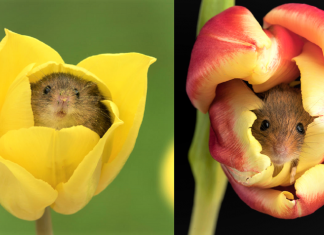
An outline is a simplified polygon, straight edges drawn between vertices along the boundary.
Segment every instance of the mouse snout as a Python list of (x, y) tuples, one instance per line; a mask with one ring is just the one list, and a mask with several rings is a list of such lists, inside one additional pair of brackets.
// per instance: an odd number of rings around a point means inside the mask
[(65, 104), (69, 103), (70, 99), (69, 96), (65, 95), (60, 95), (58, 98), (58, 103), (62, 105), (67, 105)]
[(272, 150), (271, 159), (274, 164), (281, 165), (291, 160), (292, 157), (294, 157), (294, 152), (292, 152), (292, 147), (290, 143), (286, 141), (279, 142), (279, 140), (277, 143), (272, 146)]
[(56, 106), (58, 110), (63, 110), (67, 111), (68, 105), (69, 107), (70, 99), (70, 95), (63, 91), (58, 94), (57, 94), (56, 98), (56, 102), (55, 106)]
[(276, 155), (280, 155), (282, 156), (287, 155), (288, 151), (288, 150), (287, 146), (283, 145), (277, 145), (279, 146), (274, 146), (274, 147), (273, 149)]

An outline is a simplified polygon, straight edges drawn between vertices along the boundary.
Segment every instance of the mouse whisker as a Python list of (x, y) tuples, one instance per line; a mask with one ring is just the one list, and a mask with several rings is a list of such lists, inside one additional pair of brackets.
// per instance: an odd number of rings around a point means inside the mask
[(313, 137), (319, 135), (323, 135), (323, 133), (315, 133), (317, 134), (307, 135), (305, 136), (305, 140), (311, 137)]
[[(315, 144), (313, 143), (317, 144), (321, 142), (311, 142), (307, 141), (306, 143), (308, 143)], [(305, 142), (304, 141), (304, 143), (305, 143)]]

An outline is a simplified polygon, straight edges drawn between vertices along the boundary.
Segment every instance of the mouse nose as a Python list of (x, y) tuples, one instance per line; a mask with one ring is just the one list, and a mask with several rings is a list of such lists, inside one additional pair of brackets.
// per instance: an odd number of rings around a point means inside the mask
[(60, 96), (60, 98), (59, 98), (62, 103), (63, 101), (63, 103), (67, 101), (68, 101), (68, 97), (66, 96)]
[(279, 146), (274, 146), (273, 151), (274, 149), (275, 154), (278, 155), (283, 156), (287, 154), (288, 150), (288, 148), (284, 145), (277, 145)]
[(69, 96), (65, 95), (59, 95), (58, 100), (57, 98), (57, 103), (58, 105), (62, 105), (63, 106), (68, 105), (69, 101)]

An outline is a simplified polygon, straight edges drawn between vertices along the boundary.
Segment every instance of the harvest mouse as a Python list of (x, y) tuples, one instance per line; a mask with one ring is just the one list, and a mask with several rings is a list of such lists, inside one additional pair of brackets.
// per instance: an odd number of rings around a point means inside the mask
[(105, 98), (100, 92), (97, 85), (93, 82), (84, 80), (83, 79), (68, 73), (62, 73), (60, 72), (47, 75), (40, 80), (34, 83), (31, 83), (31, 89), (32, 93), (31, 98), (31, 102), (34, 118), (35, 126), (41, 126), (50, 127), (58, 130), (64, 128), (78, 125), (82, 125), (92, 130), (102, 137), (111, 125), (111, 120), (109, 112), (105, 105), (100, 102)]
[(304, 109), (302, 103), (302, 98), (300, 89), (291, 87), (287, 84), (281, 84), (265, 92), (257, 94), (263, 101), (264, 105), (261, 109), (251, 110), (258, 116), (252, 126), (252, 134), (260, 143), (262, 147), (261, 153), (269, 156), (274, 166), (273, 178), (274, 177), (279, 174), (286, 162), (291, 162), (290, 175), (290, 183), (294, 182), (297, 167), (307, 127), (313, 121), (315, 117), (310, 116)]

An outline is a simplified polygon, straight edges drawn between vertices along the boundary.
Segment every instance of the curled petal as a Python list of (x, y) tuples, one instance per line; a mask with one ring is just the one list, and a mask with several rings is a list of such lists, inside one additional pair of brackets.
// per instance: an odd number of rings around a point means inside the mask
[(324, 147), (323, 143), (324, 139), (324, 89), (323, 91), (324, 83), (323, 77), (324, 71), (324, 59), (321, 48), (312, 43), (308, 42), (304, 46), (303, 51), (300, 55), (294, 58), (301, 72), (301, 86), (304, 110), (305, 109), (310, 115), (318, 117), (308, 126), (300, 158), (300, 162), (297, 170), (297, 176), (301, 175), (303, 172), (316, 164), (323, 162), (324, 151)]
[(294, 197), (290, 192), (271, 189), (266, 189), (255, 187), (248, 187), (241, 185), (235, 181), (223, 165), (223, 169), (229, 180), (234, 190), (238, 195), (247, 205), (256, 210), (260, 212), (268, 214), (275, 217), (282, 218), (291, 218), (291, 211), (293, 211), (295, 206), (295, 201), (291, 201), (287, 199), (293, 199)]
[(304, 172), (315, 165), (320, 163), (324, 161), (324, 148), (323, 144), (324, 140), (324, 116), (322, 116), (317, 118), (308, 126), (306, 134), (299, 159), (299, 163), (298, 165), (296, 174), (296, 178), (300, 177)]
[(228, 178), (233, 188), (242, 200), (253, 209), (270, 215), (278, 218), (291, 219), (308, 215), (312, 213), (324, 204), (324, 165), (321, 164), (314, 167), (309, 170), (298, 179), (296, 180), (295, 189), (296, 198), (289, 188), (285, 188), (290, 191), (274, 189), (266, 189), (254, 187), (246, 187), (236, 182), (226, 168), (226, 166), (222, 166), (224, 171)]
[(282, 26), (314, 43), (324, 49), (324, 44), (323, 40), (324, 34), (324, 11), (312, 6), (305, 4), (290, 3), (288, 4), (280, 5), (269, 12), (264, 18), (264, 26), (267, 27), (270, 25), (278, 25)]
[(303, 102), (304, 109), (312, 116), (322, 116), (324, 113), (324, 82), (323, 78), (324, 66), (324, 59), (321, 48), (320, 48), (312, 43), (306, 42), (301, 54), (293, 59), (296, 63), (298, 67), (301, 72), (301, 86)]
[(12, 214), (17, 217), (21, 219), (28, 220), (35, 220), (40, 218), (43, 214), (46, 207), (50, 205), (56, 200), (57, 196), (57, 191), (52, 188), (49, 184), (41, 180), (37, 179), (25, 169), (17, 164), (13, 162), (4, 159), (0, 156), (0, 202), (3, 207)]
[(103, 162), (102, 172), (98, 188), (96, 194), (100, 193), (117, 175), (125, 163), (134, 146), (143, 117), (145, 105), (147, 86), (147, 74), (149, 66), (155, 61), (155, 58), (150, 57), (140, 54), (132, 53), (126, 54), (106, 54), (90, 57), (80, 62), (78, 66), (86, 69), (94, 74), (102, 80), (107, 85), (111, 92), (114, 103), (119, 107), (119, 112), (120, 118), (125, 123), (116, 132), (111, 148), (107, 143), (104, 151), (110, 149), (111, 153), (111, 157)]
[(256, 119), (255, 113), (249, 111), (262, 107), (262, 101), (240, 80), (236, 79), (218, 85), (216, 90), (217, 94), (209, 110), (211, 125), (209, 144), (210, 152), (214, 159), (224, 164), (241, 172), (247, 172), (250, 176), (256, 173), (259, 173), (271, 165), (270, 158), (260, 153), (262, 149), (260, 144), (253, 136), (250, 128)]
[(262, 76), (271, 76), (268, 80), (261, 84), (257, 84), (253, 85), (253, 90), (258, 93), (268, 90), (277, 85), (283, 83), (289, 83), (294, 80), (299, 76), (299, 72), (298, 68), (295, 63), (291, 61), (292, 58), (300, 54), (302, 50), (304, 42), (299, 36), (295, 34), (284, 28), (277, 25), (274, 25), (267, 29), (272, 33), (268, 36), (272, 39), (273, 44), (272, 48), (275, 48), (275, 44), (276, 45), (280, 54), (277, 55), (277, 59), (270, 61), (272, 65), (268, 64), (268, 67), (272, 66), (274, 69), (267, 74)]
[(42, 64), (49, 61), (54, 61), (58, 63), (64, 63), (64, 62), (58, 53), (53, 49), (47, 45), (34, 38), (27, 36), (20, 35), (12, 32), (6, 29), (6, 35), (0, 44), (0, 99), (0, 108), (4, 101), (1, 97), (6, 94), (10, 85), (15, 79), (20, 72), (27, 66), (32, 63), (35, 63), (35, 66)]
[[(277, 176), (273, 177), (274, 168), (273, 164), (272, 164), (259, 173), (251, 172), (241, 172), (234, 168), (227, 166), (226, 165), (229, 174), (230, 173), (237, 183), (249, 187), (270, 188), (278, 186), (287, 186), (291, 184), (290, 181), (290, 162), (284, 164), (283, 168)], [(297, 178), (296, 176), (295, 179)]]
[[(268, 30), (263, 31), (261, 27), (250, 12), (246, 8), (238, 6), (234, 6), (217, 15), (207, 22), (200, 32), (198, 36), (192, 52), (187, 79), (187, 93), (193, 105), (203, 112), (206, 113), (215, 95), (216, 86), (221, 83), (236, 78), (240, 78), (249, 81), (250, 84), (258, 84), (266, 82), (269, 78), (273, 77), (273, 81), (267, 86), (271, 86), (280, 81), (286, 79), (285, 76), (289, 74), (289, 80), (294, 76), (298, 75), (298, 71), (294, 65), (290, 60), (300, 52), (302, 44), (301, 40), (295, 35), (280, 26), (275, 26)], [(283, 51), (282, 48), (288, 48)]]

